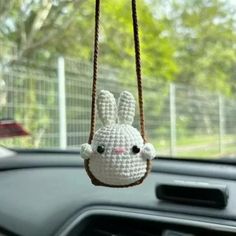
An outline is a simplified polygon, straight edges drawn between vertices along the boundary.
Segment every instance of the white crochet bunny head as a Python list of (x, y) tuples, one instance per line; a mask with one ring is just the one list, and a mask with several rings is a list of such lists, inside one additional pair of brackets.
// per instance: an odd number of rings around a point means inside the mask
[(117, 108), (115, 99), (112, 93), (108, 91), (102, 90), (98, 96), (97, 103), (98, 113), (103, 125), (95, 134), (91, 144), (83, 144), (81, 147), (81, 157), (85, 159), (85, 166), (88, 174), (94, 184), (99, 185), (115, 187), (126, 187), (136, 185), (142, 182), (148, 172), (150, 165), (150, 160), (154, 158), (156, 154), (154, 147), (149, 143), (144, 144), (144, 142), (138, 130), (132, 126), (135, 113), (135, 101), (133, 95), (126, 91), (122, 92), (120, 95)]

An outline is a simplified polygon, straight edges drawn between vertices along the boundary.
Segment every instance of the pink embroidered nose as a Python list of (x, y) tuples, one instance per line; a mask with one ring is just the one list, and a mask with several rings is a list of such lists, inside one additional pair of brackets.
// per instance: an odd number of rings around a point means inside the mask
[(116, 147), (115, 146), (114, 151), (116, 154), (121, 154), (125, 152), (125, 148), (123, 147)]

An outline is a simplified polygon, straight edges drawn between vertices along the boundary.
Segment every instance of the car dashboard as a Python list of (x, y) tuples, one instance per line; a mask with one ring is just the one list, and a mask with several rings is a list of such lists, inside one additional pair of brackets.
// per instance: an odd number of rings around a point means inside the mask
[(111, 188), (92, 185), (83, 167), (83, 163), (78, 152), (66, 151), (59, 152), (44, 150), (33, 151), (19, 150), (15, 156), (0, 159), (0, 235), (46, 236), (53, 235), (62, 236), (92, 235), (96, 236), (115, 235), (123, 236), (128, 235), (192, 236), (203, 235), (236, 235), (236, 169), (234, 165), (220, 163), (167, 159), (154, 159), (152, 171), (142, 184), (134, 187), (124, 188)]

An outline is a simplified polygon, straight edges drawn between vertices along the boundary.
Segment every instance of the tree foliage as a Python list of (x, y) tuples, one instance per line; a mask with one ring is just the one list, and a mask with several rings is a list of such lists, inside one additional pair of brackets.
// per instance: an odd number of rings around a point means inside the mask
[(169, 21), (172, 27), (172, 36), (175, 40), (177, 44), (176, 61), (178, 64), (179, 72), (177, 75), (176, 80), (180, 82), (189, 84), (209, 90), (220, 91), (228, 95), (234, 93), (236, 52), (235, 12), (236, 8), (233, 8), (227, 1), (217, 0), (192, 0), (190, 1), (171, 1), (171, 5), (175, 10), (174, 14), (170, 16)]
[[(169, 140), (169, 86), (166, 81), (180, 83), (197, 89), (201, 88), (223, 93), (228, 96), (235, 96), (236, 29), (236, 5), (230, 5), (229, 0), (137, 0), (140, 34), (143, 74), (150, 79), (145, 79), (145, 110), (151, 122), (147, 123), (150, 137)], [(59, 146), (58, 134), (52, 137), (53, 143), (48, 144), (43, 137), (45, 133), (58, 133), (57, 93), (56, 57), (60, 55), (91, 62), (93, 55), (94, 19), (94, 0), (10, 0), (0, 2), (0, 38), (1, 42), (0, 69), (4, 63), (3, 57), (9, 53), (5, 44), (15, 45), (14, 56), (7, 60), (9, 66), (2, 75), (8, 78), (9, 87), (17, 87), (19, 91), (9, 90), (9, 104), (14, 104), (15, 99), (22, 104), (31, 104), (25, 110), (14, 105), (14, 118), (18, 120), (24, 117), (24, 123), (28, 129), (32, 131), (32, 137), (24, 141), (24, 146)], [(130, 1), (124, 0), (101, 0), (100, 52), (99, 63), (114, 68), (122, 69), (116, 73), (112, 70), (104, 70), (103, 83), (110, 80), (112, 76), (115, 81), (113, 85), (116, 89), (124, 82), (129, 86), (134, 81), (134, 53), (133, 36)], [(89, 116), (89, 110), (83, 99), (75, 99), (77, 94), (84, 98), (90, 93), (91, 71), (87, 65), (85, 75), (82, 67), (68, 59), (66, 63), (67, 93), (67, 118), (72, 121), (73, 125), (68, 125), (68, 133), (84, 132), (87, 136), (88, 121), (84, 119), (85, 112)], [(195, 105), (190, 97), (195, 91), (177, 89), (177, 96), (182, 98), (180, 106), (176, 100), (178, 109), (177, 114), (178, 129), (186, 136), (186, 131), (192, 131), (195, 135), (200, 129), (213, 134), (218, 127), (211, 127), (215, 120), (215, 115), (209, 115), (210, 106), (217, 112), (218, 96), (213, 96), (214, 107), (207, 100), (207, 106), (202, 107), (202, 95), (194, 98)], [(78, 140), (71, 135), (68, 142), (78, 144)], [(75, 130), (74, 121), (85, 122)], [(106, 84), (106, 88), (110, 88), (111, 84)], [(137, 88), (130, 86), (130, 90)], [(54, 61), (51, 65), (50, 58)]]
[[(142, 60), (144, 74), (149, 77), (156, 78), (151, 82), (155, 87), (157, 79), (163, 81), (175, 81), (196, 86), (201, 86), (207, 89), (220, 91), (231, 96), (235, 90), (235, 65), (236, 57), (235, 8), (226, 0), (138, 0), (138, 11), (140, 27)], [(36, 56), (43, 61), (58, 54), (92, 61), (93, 49), (94, 13), (94, 0), (53, 0), (21, 0), (11, 0), (0, 3), (0, 41), (15, 44), (17, 48), (15, 60), (20, 60), (25, 57), (29, 59)], [(134, 71), (134, 56), (130, 1), (123, 0), (113, 1), (103, 0), (101, 6), (100, 63), (114, 67)]]

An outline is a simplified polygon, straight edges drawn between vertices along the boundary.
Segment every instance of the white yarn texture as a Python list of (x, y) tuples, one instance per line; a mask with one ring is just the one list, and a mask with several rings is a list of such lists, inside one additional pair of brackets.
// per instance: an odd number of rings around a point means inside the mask
[[(114, 96), (108, 91), (102, 90), (98, 96), (97, 103), (98, 113), (103, 125), (95, 134), (91, 145), (87, 144), (83, 144), (81, 147), (81, 157), (85, 159), (89, 159), (89, 169), (95, 178), (104, 184), (116, 186), (123, 186), (132, 184), (141, 179), (145, 174), (147, 170), (147, 159), (152, 159), (156, 156), (156, 152), (152, 144), (148, 143), (144, 144), (143, 140), (138, 130), (131, 126), (135, 115), (135, 101), (133, 95), (127, 91), (121, 92), (118, 102), (118, 110)], [(99, 154), (98, 150), (98, 146), (104, 146), (104, 152)], [(136, 153), (132, 150), (135, 145), (140, 149), (140, 152)], [(123, 151), (117, 154), (117, 148)]]

